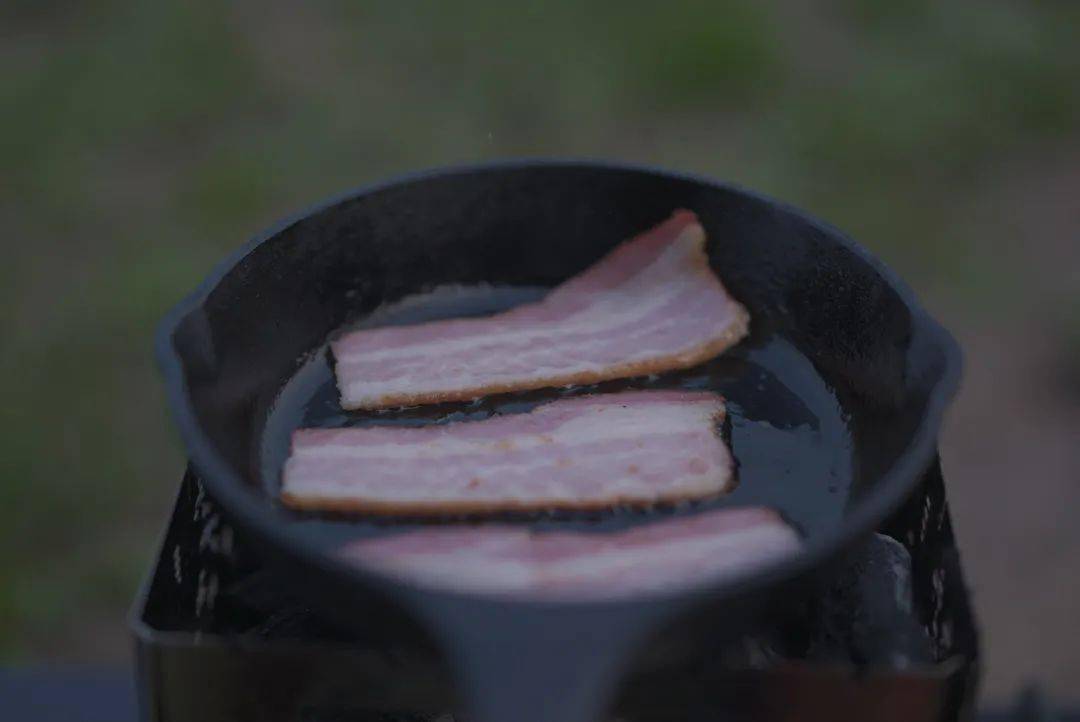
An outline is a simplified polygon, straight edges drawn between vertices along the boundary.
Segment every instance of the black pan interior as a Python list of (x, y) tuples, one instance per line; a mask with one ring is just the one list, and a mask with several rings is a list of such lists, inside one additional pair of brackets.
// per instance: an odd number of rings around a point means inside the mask
[[(624, 508), (601, 513), (509, 514), (501, 519), (542, 530), (568, 527), (591, 531), (603, 531), (646, 522), (657, 517), (691, 514), (713, 507), (762, 504), (777, 508), (805, 534), (831, 528), (840, 520), (852, 478), (852, 444), (846, 418), (835, 395), (806, 356), (765, 324), (755, 324), (753, 335), (735, 349), (691, 369), (599, 384), (493, 396), (466, 403), (454, 403), (372, 412), (345, 411), (340, 406), (329, 352), (325, 347), (310, 355), (288, 382), (271, 409), (262, 438), (262, 461), (259, 478), (268, 497), (277, 498), (282, 466), (288, 454), (290, 434), (298, 427), (409, 426), (480, 420), (499, 414), (523, 413), (543, 403), (567, 396), (611, 392), (632, 388), (676, 388), (713, 390), (725, 397), (728, 417), (718, 430), (737, 457), (739, 483), (734, 492), (712, 501), (644, 510)], [(357, 326), (415, 323), (443, 318), (489, 313), (542, 298), (547, 288), (482, 286), (442, 288), (377, 310)], [(406, 527), (430, 523), (476, 523), (467, 517), (408, 519), (298, 513), (288, 515), (307, 537), (331, 549), (348, 539), (397, 532)]]
[[(164, 325), (164, 356), (178, 355), (183, 400), (190, 408), (198, 437), (243, 481), (245, 493), (237, 498), (212, 471), (203, 474), (230, 503), (276, 515), (278, 522), (323, 545), (412, 523), (397, 519), (393, 525), (292, 513), (277, 504), (276, 495), (289, 432), (298, 425), (427, 423), (524, 410), (553, 396), (553, 391), (498, 397), (473, 404), (378, 414), (346, 414), (337, 406), (325, 343), (340, 328), (359, 323), (388, 323), (492, 311), (528, 300), (587, 267), (617, 243), (663, 220), (677, 207), (696, 211), (707, 231), (710, 261), (728, 288), (751, 311), (753, 335), (723, 357), (684, 372), (606, 384), (573, 392), (601, 391), (632, 386), (689, 386), (715, 388), (728, 398), (732, 414), (727, 433), (741, 468), (739, 489), (717, 504), (765, 503), (779, 507), (800, 530), (812, 537), (835, 531), (904, 457), (943, 378), (956, 374), (937, 325), (914, 310), (905, 290), (837, 232), (781, 204), (729, 187), (645, 170), (572, 163), (523, 163), (422, 176), (341, 199), (280, 227), (224, 268), (219, 278)], [(569, 525), (603, 529), (694, 509), (530, 517), (519, 521), (545, 527)], [(437, 295), (394, 316), (393, 303), (448, 286), (488, 289), (451, 302)]]

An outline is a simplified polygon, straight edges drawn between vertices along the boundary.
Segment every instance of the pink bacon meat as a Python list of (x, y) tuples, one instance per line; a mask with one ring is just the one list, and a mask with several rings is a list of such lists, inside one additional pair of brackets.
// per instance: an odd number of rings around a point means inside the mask
[(725, 412), (721, 398), (708, 392), (664, 391), (631, 391), (565, 399), (538, 407), (529, 413), (505, 415), (482, 421), (420, 427), (305, 429), (294, 432), (291, 455), (284, 468), (282, 501), (295, 508), (398, 514), (467, 513), (525, 510), (605, 508), (620, 504), (644, 505), (713, 496), (728, 490), (733, 484), (732, 459), (716, 429)]
[(557, 287), (541, 301), (486, 318), (469, 318), (362, 330), (349, 333), (332, 344), (342, 407), (370, 409), (471, 399), (488, 394), (594, 382), (693, 366), (735, 344), (747, 333), (749, 313), (729, 295), (708, 264), (704, 231), (693, 212), (679, 210), (668, 221), (621, 245), (584, 272)]
[(735, 508), (679, 517), (614, 533), (533, 532), (520, 527), (493, 525), (474, 527), (434, 527), (397, 535), (353, 542), (342, 549), (342, 555), (357, 564), (422, 584), (481, 594), (575, 598), (615, 597), (676, 587), (702, 580), (715, 581), (739, 574), (797, 552), (802, 547), (798, 536), (774, 511), (763, 508)]

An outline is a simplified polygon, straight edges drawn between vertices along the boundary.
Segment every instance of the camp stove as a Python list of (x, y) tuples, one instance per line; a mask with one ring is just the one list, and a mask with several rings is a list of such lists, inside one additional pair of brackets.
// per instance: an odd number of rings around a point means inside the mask
[[(706, 658), (686, 659), (672, 653), (670, 664), (658, 663), (653, 653), (647, 666), (631, 663), (607, 718), (613, 722), (692, 720), (943, 722), (972, 719), (978, 664), (977, 638), (950, 520), (938, 461), (925, 474), (921, 491), (840, 566), (820, 579), (818, 593), (776, 628), (749, 631), (743, 640), (717, 649)], [(141, 718), (149, 722), (202, 722), (213, 720), (276, 722), (458, 722), (469, 719), (438, 649), (394, 644), (381, 635), (363, 636), (355, 627), (345, 630), (318, 616), (232, 529), (191, 470), (186, 471), (156, 562), (134, 604), (131, 622), (137, 649), (137, 678)]]

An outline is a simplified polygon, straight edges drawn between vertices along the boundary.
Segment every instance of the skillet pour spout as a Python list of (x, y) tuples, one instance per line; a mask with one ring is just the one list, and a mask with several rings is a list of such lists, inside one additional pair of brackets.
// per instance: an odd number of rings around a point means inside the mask
[[(380, 606), (421, 624), (447, 655), (466, 700), (480, 722), (583, 722), (600, 716), (628, 656), (664, 634), (674, 620), (692, 617), (701, 645), (735, 639), (771, 622), (805, 598), (815, 579), (912, 496), (933, 459), (943, 414), (959, 383), (960, 353), (951, 337), (919, 306), (910, 290), (878, 261), (839, 231), (783, 203), (723, 183), (661, 170), (592, 162), (529, 160), (426, 172), (357, 190), (297, 215), (255, 239), (222, 265), (162, 321), (156, 340), (170, 408), (202, 484), (246, 542), (319, 613), (361, 633), (400, 636), (392, 613), (377, 619), (360, 611)], [(678, 383), (716, 382), (729, 401), (732, 450), (740, 465), (740, 487), (719, 504), (765, 503), (780, 509), (804, 535), (803, 553), (735, 580), (702, 579), (650, 596), (575, 602), (500, 601), (411, 584), (348, 564), (334, 552), (353, 535), (387, 532), (366, 518), (322, 519), (297, 514), (279, 504), (280, 466), (288, 451), (290, 424), (356, 422), (338, 407), (324, 347), (333, 333), (400, 299), (444, 287), (549, 288), (584, 270), (621, 241), (655, 225), (680, 207), (694, 211), (707, 232), (710, 265), (751, 316), (751, 337), (703, 371), (691, 369)], [(597, 524), (647, 524), (651, 516), (614, 513)], [(283, 425), (281, 408), (289, 403), (296, 413)]]

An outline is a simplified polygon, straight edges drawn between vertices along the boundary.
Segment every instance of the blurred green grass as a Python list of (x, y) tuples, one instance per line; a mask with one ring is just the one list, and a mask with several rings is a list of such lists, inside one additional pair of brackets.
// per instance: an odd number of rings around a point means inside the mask
[(1004, 233), (995, 217), (973, 212), (973, 196), (1021, 153), (1074, 139), (1080, 112), (1080, 69), (1074, 35), (1080, 12), (1076, 3), (838, 1), (824, 4), (725, 2), (373, 3), (81, 3), (18, 1), (0, 9), (4, 82), (0, 86), (0, 215), (6, 229), (0, 273), (2, 476), (0, 499), (0, 661), (101, 657), (123, 647), (121, 615), (146, 564), (182, 465), (149, 356), (155, 320), (202, 277), (216, 259), (280, 216), (343, 189), (411, 168), (497, 157), (539, 154), (619, 158), (706, 173), (748, 185), (806, 207), (852, 232), (924, 288), (949, 279), (962, 303), (995, 308), (1011, 281), (1007, 261), (983, 251)]

